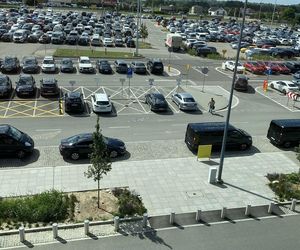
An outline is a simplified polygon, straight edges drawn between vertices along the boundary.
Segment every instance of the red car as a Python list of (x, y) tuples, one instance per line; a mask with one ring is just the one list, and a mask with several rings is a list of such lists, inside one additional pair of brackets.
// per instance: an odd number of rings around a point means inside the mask
[(280, 70), (277, 64), (272, 62), (263, 62), (265, 66), (266, 72), (269, 68), (270, 70), (271, 68), (272, 74), (279, 74), (280, 72)]
[(265, 67), (262, 65), (258, 63), (253, 61), (251, 61), (244, 63), (244, 65), (245, 69), (253, 73), (258, 74), (263, 74), (265, 71)]
[(282, 63), (276, 63), (277, 67), (278, 65), (279, 71), (281, 74), (290, 74), (291, 72), (291, 71), (287, 66)]

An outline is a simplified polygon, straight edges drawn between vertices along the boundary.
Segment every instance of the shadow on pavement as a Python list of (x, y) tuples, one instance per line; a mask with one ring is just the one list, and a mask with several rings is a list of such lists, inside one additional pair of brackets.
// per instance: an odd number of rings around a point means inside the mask
[(13, 157), (7, 158), (0, 158), (0, 168), (13, 167), (18, 167), (25, 166), (34, 162), (38, 161), (38, 160), (40, 156), (40, 151), (36, 149), (34, 149), (33, 153), (29, 155), (22, 159), (18, 159), (12, 156)]
[(33, 248), (34, 246), (32, 243), (26, 240), (22, 242), (25, 246), (29, 248)]
[(98, 240), (99, 238), (95, 235), (92, 233), (90, 232), (86, 235), (89, 237), (94, 240)]
[(63, 244), (67, 244), (67, 241), (64, 239), (58, 236), (57, 235), (56, 240)]

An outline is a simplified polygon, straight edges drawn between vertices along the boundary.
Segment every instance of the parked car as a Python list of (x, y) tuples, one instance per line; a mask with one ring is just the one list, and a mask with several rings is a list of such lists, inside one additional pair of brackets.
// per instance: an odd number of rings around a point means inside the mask
[(8, 76), (0, 74), (0, 97), (6, 97), (8, 98), (12, 92), (13, 89), (11, 80)]
[(103, 40), (103, 46), (106, 47), (113, 47), (114, 45), (112, 39), (108, 37), (105, 37)]
[(5, 73), (15, 73), (19, 72), (20, 67), (20, 63), (17, 57), (14, 57), (6, 56), (3, 61), (1, 67), (2, 72)]
[(99, 73), (106, 74), (112, 74), (112, 69), (109, 62), (107, 60), (103, 60), (99, 59), (100, 60), (97, 60), (96, 64), (99, 71)]
[(36, 85), (35, 80), (32, 75), (26, 74), (21, 74), (19, 77), (18, 81), (16, 83), (16, 92), (17, 96), (34, 96), (36, 91)]
[(275, 89), (281, 92), (285, 95), (287, 92), (291, 91), (295, 91), (299, 90), (299, 87), (292, 82), (290, 81), (285, 81), (281, 80), (283, 81), (272, 81), (267, 85), (269, 86), (273, 89)]
[[(88, 157), (88, 155), (92, 153), (92, 149), (91, 145), (93, 144), (93, 134), (91, 133), (84, 133), (82, 134), (78, 134), (62, 140), (61, 141), (59, 148), (60, 152), (63, 157), (72, 159), (73, 160), (77, 160), (81, 157)], [(125, 143), (119, 139), (111, 138), (103, 136), (103, 139), (106, 146), (107, 155), (112, 158), (114, 158), (120, 155), (125, 155), (126, 151)]]
[(153, 111), (167, 111), (168, 109), (168, 104), (165, 98), (162, 93), (156, 92), (152, 92), (154, 93), (149, 93), (145, 95), (145, 100), (146, 104), (148, 104), (152, 112)]
[(66, 92), (64, 96), (64, 100), (65, 112), (74, 113), (76, 112), (83, 113), (85, 109), (85, 103), (83, 98), (83, 94), (80, 92)]
[(42, 72), (47, 73), (55, 73), (57, 69), (55, 61), (53, 57), (54, 56), (45, 56), (43, 60), (41, 68), (42, 70)]
[(37, 58), (33, 56), (25, 56), (22, 61), (22, 69), (23, 73), (33, 74), (35, 73), (39, 73), (39, 69), (40, 70)]
[(297, 73), (295, 72), (300, 71), (300, 62), (296, 61), (287, 61), (283, 63), (291, 70), (291, 73)]
[[(226, 61), (225, 64), (225, 68), (230, 70), (233, 71), (234, 71), (235, 66), (235, 62), (233, 61)], [(245, 70), (245, 68), (239, 61), (237, 67), (237, 72), (244, 72)]]
[(234, 83), (234, 89), (238, 91), (244, 91), (244, 92), (248, 91), (248, 77), (245, 75), (240, 74), (242, 75), (238, 75), (237, 74), (236, 79)]
[(59, 95), (60, 91), (59, 86), (58, 88), (57, 80), (53, 78), (44, 78), (40, 80), (40, 92), (41, 96), (55, 96)]
[(145, 74), (147, 73), (147, 70), (145, 64), (143, 62), (135, 61), (130, 64), (132, 65), (130, 65), (134, 73)]
[(96, 113), (108, 113), (112, 112), (112, 104), (109, 97), (106, 93), (97, 93), (91, 96), (92, 106), (92, 110)]
[(270, 52), (273, 57), (275, 57), (286, 58), (284, 57), (290, 58), (295, 57), (295, 53), (294, 51), (290, 49), (278, 48), (273, 48), (269, 50), (271, 51)]
[(6, 124), (1, 124), (0, 127), (0, 155), (5, 157), (10, 156), (16, 156), (20, 159), (24, 158), (27, 155), (33, 152), (34, 148), (34, 142), (32, 138), (30, 136), (14, 127), (10, 125)]
[(44, 34), (38, 39), (39, 43), (45, 44), (49, 44), (51, 42), (51, 38), (48, 34)]
[(281, 63), (276, 63), (276, 65), (277, 65), (279, 69), (279, 73), (284, 74), (290, 74), (291, 72), (291, 71), (285, 64)]
[(178, 106), (180, 110), (197, 110), (197, 104), (195, 100), (191, 94), (187, 93), (183, 92), (185, 93), (176, 93), (172, 95), (172, 101)]
[(81, 56), (79, 59), (78, 64), (79, 62), (79, 72), (82, 73), (94, 73), (95, 71), (95, 70), (93, 66), (89, 57), (85, 56)]
[(117, 73), (121, 73), (126, 74), (127, 72), (128, 67), (126, 62), (122, 60), (116, 60), (115, 62), (114, 60), (114, 65)]
[(257, 63), (258, 62), (251, 61), (249, 61), (245, 63), (244, 64), (245, 69), (253, 73), (258, 74), (263, 74), (265, 72), (265, 68), (264, 66)]
[(164, 67), (162, 61), (159, 59), (150, 59), (147, 63), (147, 69), (148, 69), (150, 73), (155, 74), (163, 74), (164, 71)]
[(126, 42), (126, 46), (129, 48), (135, 48), (136, 47), (135, 42), (133, 39), (128, 39)]
[(76, 69), (74, 65), (73, 66), (73, 62), (72, 59), (68, 58), (64, 58), (61, 60), (60, 67), (60, 71), (64, 73), (73, 73)]
[(202, 56), (206, 57), (209, 54), (215, 54), (217, 53), (217, 49), (214, 47), (207, 46), (205, 47), (198, 47), (196, 50), (197, 57), (198, 56)]

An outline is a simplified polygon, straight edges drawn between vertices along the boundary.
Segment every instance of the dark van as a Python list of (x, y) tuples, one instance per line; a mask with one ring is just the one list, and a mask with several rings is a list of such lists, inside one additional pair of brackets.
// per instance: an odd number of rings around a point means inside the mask
[(242, 91), (246, 92), (248, 89), (248, 77), (244, 75), (237, 75), (234, 85), (234, 89), (238, 91)]
[(271, 122), (268, 130), (267, 137), (270, 141), (273, 144), (287, 148), (297, 144), (297, 147), (300, 143), (300, 119), (281, 119), (277, 120), (272, 120)]
[(33, 139), (26, 134), (14, 127), (6, 124), (0, 124), (0, 155), (5, 157), (9, 155), (14, 155), (18, 157), (19, 158), (23, 158), (28, 154), (33, 152), (34, 148), (34, 143)]
[[(222, 144), (223, 137), (225, 125), (225, 122), (207, 122), (205, 123), (189, 123), (187, 127), (185, 138), (185, 142), (190, 150), (196, 152), (199, 145), (213, 145), (213, 150), (221, 148)], [(241, 150), (244, 150), (252, 146), (252, 137), (248, 133), (241, 129), (238, 129), (231, 125), (229, 125), (228, 128), (227, 138), (227, 142), (226, 147), (229, 148), (237, 148)]]

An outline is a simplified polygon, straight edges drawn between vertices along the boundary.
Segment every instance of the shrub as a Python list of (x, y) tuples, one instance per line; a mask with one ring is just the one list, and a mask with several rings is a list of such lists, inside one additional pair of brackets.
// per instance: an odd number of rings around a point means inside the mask
[(187, 53), (193, 56), (197, 56), (197, 53), (195, 49), (189, 49), (191, 48), (187, 49)]
[(220, 60), (224, 58), (218, 53), (211, 53), (213, 54), (208, 54), (207, 57), (209, 59)]

